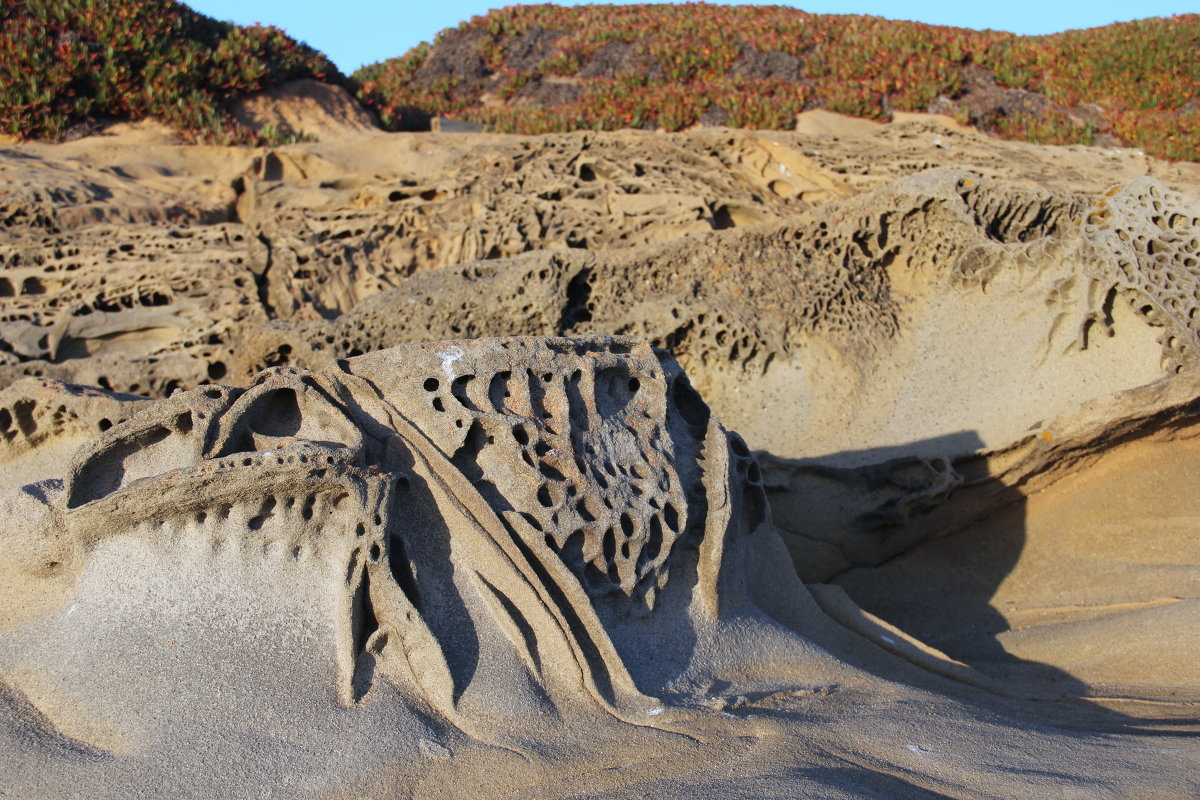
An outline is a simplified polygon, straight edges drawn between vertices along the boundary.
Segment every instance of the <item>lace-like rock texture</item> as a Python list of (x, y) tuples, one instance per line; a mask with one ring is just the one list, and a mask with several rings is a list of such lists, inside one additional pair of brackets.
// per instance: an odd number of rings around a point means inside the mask
[[(333, 586), (339, 695), (347, 705), (359, 701), (377, 674), (404, 685), (413, 680), (433, 706), (456, 720), (462, 695), (495, 679), (506, 691), (481, 689), (489, 704), (530, 679), (545, 693), (578, 692), (581, 667), (593, 698), (614, 708), (651, 702), (641, 694), (692, 659), (686, 652), (655, 662), (656, 677), (635, 682), (623, 662), (630, 615), (676, 630), (712, 630), (722, 602), (738, 602), (738, 580), (723, 594), (726, 548), (769, 529), (758, 469), (741, 439), (722, 430), (675, 363), (633, 337), (517, 338), (410, 345), (342, 362), (325, 374), (285, 366), (265, 371), (246, 389), (210, 386), (147, 403), (96, 392), (46, 382), (10, 388), (0, 398), (0, 421), (25, 429), (24, 405), (55, 405), (91, 440), (78, 449), (61, 480), (37, 485), (35, 494), (62, 523), (27, 533), (32, 554), (57, 545), (74, 555), (54, 557), (58, 572), (82, 569), (90, 551), (116, 536), (213, 558), (212, 574), (221, 574), (223, 552), (279, 563), (271, 570), (319, 569), (308, 587)], [(499, 624), (508, 648), (485, 656), (499, 666), (477, 666), (497, 640), (482, 632)], [(79, 405), (110, 416), (95, 435)], [(504, 671), (514, 658), (527, 665), (519, 680)]]
[[(671, 350), (700, 383), (715, 391), (709, 376), (732, 369), (756, 375), (815, 333), (857, 361), (895, 337), (904, 325), (894, 283), (898, 269), (933, 285), (958, 275), (976, 283), (1003, 269), (1062, 269), (1063, 281), (1089, 280), (1080, 338), (1093, 323), (1105, 326), (1114, 290), (1151, 324), (1161, 327), (1168, 370), (1190, 361), (1196, 351), (1197, 234), (1195, 201), (1144, 177), (1099, 197), (1010, 187), (960, 172), (941, 169), (901, 180), (880, 190), (794, 213), (790, 221), (708, 233), (682, 228), (627, 249), (543, 251), (419, 272), (389, 292), (390, 281), (352, 288), (361, 271), (344, 260), (353, 257), (386, 264), (388, 246), (418, 240), (365, 209), (374, 221), (358, 226), (372, 241), (313, 233), (316, 250), (305, 250), (295, 232), (312, 228), (315, 209), (281, 227), (291, 245), (265, 228), (256, 233), (229, 223), (190, 228), (152, 227), (146, 239), (114, 245), (102, 226), (50, 234), (14, 217), (18, 237), (1, 251), (7, 265), (0, 279), (0, 335), (7, 344), (0, 380), (40, 375), (157, 396), (206, 381), (244, 383), (263, 368), (285, 364), (318, 368), (329, 360), (406, 342), (492, 335), (560, 335), (595, 331), (642, 335)], [(571, 139), (546, 143), (557, 155), (522, 155), (528, 170), (602, 169), (604, 149)], [(330, 320), (270, 321), (295, 301), (329, 309)], [(154, 271), (115, 270), (100, 280), (86, 265), (101, 260), (133, 266), (153, 255)], [(609, 231), (649, 230), (659, 207), (651, 204)], [(456, 248), (435, 257), (429, 265), (488, 254)], [(531, 229), (508, 237), (525, 249), (546, 245)], [(410, 210), (422, 215), (442, 201), (428, 200)], [(308, 289), (287, 288), (303, 272)], [(782, 219), (783, 206), (758, 219)], [(605, 182), (576, 179), (582, 190)], [(266, 219), (267, 209), (255, 205), (254, 219)], [(693, 238), (651, 244), (689, 232)], [(554, 214), (579, 205), (562, 201)], [(273, 213), (299, 215), (283, 206)]]
[(587, 345), (550, 345), (512, 355), (513, 366), (488, 370), (459, 345), (449, 344), (434, 352), (442, 361), (443, 373), (422, 382), (430, 410), (416, 416), (430, 435), (455, 447), (454, 463), (481, 486), (493, 504), (516, 509), (577, 574), (591, 593), (620, 592), (650, 606), (670, 575), (667, 563), (673, 546), (686, 527), (687, 501), (674, 463), (681, 454), (667, 428), (666, 377), (658, 360), (643, 345), (634, 353), (622, 342), (608, 351), (589, 351)]
[(1100, 279), (1111, 283), (1127, 294), (1134, 306), (1148, 321), (1164, 330), (1161, 339), (1168, 370), (1176, 372), (1195, 359), (1200, 350), (1200, 202), (1172, 191), (1153, 179), (1143, 178), (1111, 190), (1088, 209), (1082, 223), (1084, 234), (1106, 257), (1097, 261)]

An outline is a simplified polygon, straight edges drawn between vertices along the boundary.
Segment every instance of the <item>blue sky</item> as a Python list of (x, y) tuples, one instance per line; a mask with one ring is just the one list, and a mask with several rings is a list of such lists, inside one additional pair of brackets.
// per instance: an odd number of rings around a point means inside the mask
[[(347, 75), (362, 65), (400, 55), (422, 41), (431, 41), (438, 31), (506, 3), (471, 0), (431, 0), (427, 1), (337, 0), (315, 3), (292, 0), (201, 0), (187, 5), (210, 16), (243, 24), (258, 22), (274, 25), (327, 54)], [(932, 0), (859, 0), (855, 3), (818, 1), (799, 4), (774, 0), (770, 3), (755, 2), (743, 3), (792, 5), (813, 13), (867, 14), (979, 29), (988, 28), (1026, 34), (1042, 34), (1155, 16), (1167, 16), (1195, 10), (1195, 0), (1143, 0), (1137, 3), (1092, 0), (970, 0), (954, 4)], [(583, 5), (567, 0), (559, 5)]]

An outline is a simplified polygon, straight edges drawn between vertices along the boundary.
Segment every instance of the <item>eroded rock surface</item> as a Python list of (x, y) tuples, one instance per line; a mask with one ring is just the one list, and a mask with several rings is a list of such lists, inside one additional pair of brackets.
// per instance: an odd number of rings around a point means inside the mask
[[(1046, 418), (1108, 393), (1144, 384), (1189, 363), (1195, 350), (1195, 319), (1188, 315), (1198, 287), (1196, 202), (1145, 178), (1096, 196), (1013, 190), (956, 171), (935, 171), (795, 217), (791, 222), (716, 233), (624, 253), (542, 252), (421, 272), (393, 291), (378, 293), (333, 320), (228, 324), (237, 347), (201, 343), (167, 348), (136, 363), (139, 377), (156, 392), (207, 379), (239, 378), (264, 365), (284, 363), (316, 368), (332, 359), (409, 341), (503, 334), (544, 335), (605, 331), (642, 335), (674, 352), (722, 415), (736, 420), (753, 445), (779, 454), (873, 459), (878, 449), (975, 430), (982, 445), (999, 446)], [(36, 369), (110, 387), (119, 359), (100, 357)], [(760, 411), (765, 407), (792, 420), (782, 432)], [(178, 376), (191, 359), (188, 380)]]
[[(1146, 176), (1087, 192), (1027, 186), (1033, 177), (1011, 168), (1005, 180), (980, 177), (1000, 169), (995, 153), (976, 150), (977, 172), (933, 170), (858, 194), (802, 141), (761, 134), (706, 132), (645, 140), (646, 158), (638, 156), (639, 137), (577, 135), (447, 148), (475, 168), (453, 173), (440, 144), (411, 140), (355, 166), (382, 170), (413, 147), (422, 164), (397, 183), (339, 171), (335, 145), (275, 151), (250, 160), (229, 199), (241, 221), (178, 229), (169, 221), (153, 226), (148, 240), (111, 247), (113, 236), (132, 229), (92, 226), (38, 239), (11, 254), (7, 381), (29, 373), (157, 396), (206, 382), (243, 383), (264, 367), (287, 364), (320, 369), (332, 360), (404, 342), (456, 337), (611, 332), (642, 335), (673, 351), (723, 417), (734, 421), (752, 444), (788, 456), (861, 452), (975, 431), (983, 444), (999, 447), (1038, 421), (1110, 392), (1138, 386), (1188, 363), (1195, 350), (1196, 200)], [(913, 124), (858, 141), (904, 150), (936, 137), (967, 147), (975, 138)], [(1121, 154), (1080, 151), (1081, 166), (1119, 175)], [(795, 421), (782, 435), (759, 412), (764, 406)], [(887, 169), (871, 164), (873, 177), (910, 171), (899, 156)], [(102, 258), (120, 267), (105, 275), (86, 265)], [(842, 162), (837, 136), (822, 138)], [(950, 414), (939, 409), (950, 396), (959, 398)]]
[(249, 796), (275, 786), (280, 797), (438, 796), (1145, 797), (1195, 794), (1196, 606), (1194, 507), (1200, 235), (1196, 172), (1124, 151), (1017, 146), (916, 119), (854, 136), (702, 131), (670, 136), (634, 133), (537, 137), (371, 136), (258, 151), (176, 147), (147, 131), (0, 152), (0, 312), (0, 770), (24, 796), (70, 797), (84, 784), (107, 796)]
[[(846, 241), (882, 242), (896, 234), (881, 228), (900, 217), (875, 213), (897, 193), (890, 190), (844, 207), (845, 198), (951, 161), (988, 185), (995, 219), (983, 214), (978, 231), (946, 229), (922, 214), (896, 254), (902, 263), (919, 258), (924, 236), (950, 238), (955, 252), (990, 236), (987, 226), (1026, 225), (1025, 237), (1061, 238), (1065, 210), (1149, 171), (1175, 190), (1197, 185), (1197, 174), (1126, 151), (1040, 149), (912, 122), (880, 127), (873, 136), (847, 137), (709, 130), (669, 136), (629, 132), (538, 137), (377, 135), (263, 151), (173, 146), (116, 136), (91, 137), (62, 146), (22, 145), (6, 149), (0, 162), (5, 240), (0, 247), (0, 333), (3, 381), (38, 374), (157, 396), (208, 381), (244, 383), (265, 366), (299, 362), (293, 352), (321, 344), (320, 358), (368, 349), (345, 327), (372, 322), (335, 323), (366, 299), (394, 288), (422, 292), (406, 280), (415, 273), (465, 264), (464, 283), (417, 317), (445, 330), (409, 338), (615, 330), (625, 323), (665, 343), (680, 327), (667, 313), (682, 300), (659, 290), (659, 309), (640, 306), (631, 323), (621, 302), (608, 309), (618, 327), (581, 326), (592, 305), (624, 291), (629, 269), (688, 250), (697, 264), (677, 274), (678, 281), (702, 281), (696, 297), (677, 289), (697, 315), (751, 314), (774, 328), (793, 324), (771, 319), (798, 296), (802, 306), (828, 305), (819, 286), (807, 298), (808, 264), (862, 274), (871, 301), (880, 288), (880, 258), (897, 243), (857, 254)], [(471, 302), (473, 274), (526, 273), (508, 265), (507, 258), (546, 249), (567, 260), (565, 281), (548, 253), (540, 260), (530, 298), (505, 297), (504, 326), (478, 321), (455, 303)], [(799, 244), (757, 253), (761, 241), (721, 232), (721, 257), (705, 259), (703, 249), (668, 244), (707, 231), (790, 225)], [(333, 319), (319, 334), (272, 333), (278, 320)], [(738, 362), (765, 337), (737, 322), (722, 337), (748, 343), (732, 361)], [(737, 293), (742, 279), (766, 283), (753, 297), (722, 299), (713, 292)], [(685, 365), (702, 384), (709, 366), (681, 351)], [(777, 342), (757, 347), (758, 359), (779, 355)], [(848, 297), (821, 314), (837, 315), (858, 298)], [(596, 278), (571, 282), (586, 266)], [(716, 380), (708, 393), (722, 406)], [(437, 321), (462, 310), (456, 324)]]
[[(1040, 424), (1006, 446), (972, 453), (943, 441), (941, 455), (897, 455), (884, 462), (851, 468), (830, 466), (815, 459), (760, 458), (776, 525), (793, 553), (797, 570), (831, 612), (857, 628), (891, 638), (894, 649), (912, 646), (896, 633), (897, 629), (959, 664), (960, 676), (990, 687), (1050, 698), (1090, 698), (1137, 717), (1188, 716), (1200, 679), (1190, 654), (1197, 645), (1196, 507), (1192, 487), (1198, 475), (1198, 373), (1193, 367), (1172, 378), (1098, 400)], [(862, 620), (860, 607), (880, 619)]]
[[(484, 792), (555, 796), (673, 791), (715, 797), (747, 784), (816, 797), (853, 797), (884, 779), (898, 797), (936, 790), (1025, 793), (1033, 767), (1052, 757), (1065, 766), (1035, 785), (1101, 787), (1120, 776), (1123, 797), (1194, 783), (1195, 740), (1178, 740), (1169, 757), (1139, 747), (1116, 719), (1084, 711), (1071, 718), (991, 688), (992, 715), (977, 713), (978, 692), (941, 655), (892, 655), (827, 616), (796, 578), (771, 523), (759, 466), (739, 437), (722, 429), (676, 364), (638, 338), (463, 339), (408, 345), (350, 359), (323, 373), (283, 366), (260, 374), (247, 388), (205, 387), (149, 403), (93, 394), (97, 409), (132, 401), (137, 412), (82, 444), (59, 475), (13, 490), (1, 503), (0, 567), (6, 595), (23, 598), (0, 619), (2, 761), (12, 789), (45, 797), (69, 796), (81, 780), (107, 794), (137, 794), (172, 775), (177, 796), (228, 796), (242, 780), (261, 787), (273, 761), (287, 763), (291, 797), (417, 786), (432, 797)], [(898, 752), (876, 742), (899, 717), (922, 720), (911, 747)], [(849, 755), (871, 759), (873, 774), (834, 778)], [(972, 742), (967, 770), (948, 741)], [(588, 778), (601, 764), (625, 766), (615, 774)], [(698, 740), (708, 762), (696, 773)]]

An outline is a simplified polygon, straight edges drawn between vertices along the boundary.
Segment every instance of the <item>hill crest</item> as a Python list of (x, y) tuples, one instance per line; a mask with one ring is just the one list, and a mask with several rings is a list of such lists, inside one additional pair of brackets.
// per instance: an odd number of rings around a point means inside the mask
[(655, 128), (677, 130), (699, 124), (768, 129), (790, 129), (798, 112), (816, 108), (885, 121), (895, 112), (942, 112), (997, 136), (1046, 144), (1127, 144), (1164, 158), (1200, 161), (1200, 67), (1191, 56), (1200, 46), (1200, 15), (1184, 15), (1034, 37), (848, 15), (815, 15), (788, 7), (685, 5), (578, 6), (513, 6), (478, 16), (395, 59), (368, 66), (355, 73), (360, 98), (392, 129), (422, 129), (432, 116), (448, 116), (483, 124), (501, 132), (540, 133), (584, 129)]

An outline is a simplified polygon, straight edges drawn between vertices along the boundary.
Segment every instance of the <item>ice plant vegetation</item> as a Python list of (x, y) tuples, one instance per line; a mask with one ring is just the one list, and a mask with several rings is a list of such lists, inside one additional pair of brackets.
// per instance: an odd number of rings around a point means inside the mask
[[(233, 100), (284, 81), (310, 77), (345, 85), (391, 129), (421, 129), (435, 114), (482, 123), (497, 131), (527, 133), (636, 127), (678, 130), (699, 122), (765, 129), (789, 128), (800, 111), (819, 107), (884, 121), (897, 111), (944, 110), (994, 135), (1040, 143), (1069, 144), (1119, 141), (1162, 157), (1200, 161), (1200, 15), (1181, 15), (1033, 38), (852, 15), (816, 15), (785, 7), (722, 6), (703, 4), (557, 7), (553, 5), (513, 6), (473, 18), (394, 59), (364, 67), (347, 80), (325, 56), (270, 26), (241, 27), (211, 19), (171, 0), (0, 0), (0, 132), (54, 140), (85, 131), (99, 120), (157, 118), (179, 129), (189, 140), (216, 143), (280, 143), (280, 136), (239, 126), (227, 112)], [(982, 74), (996, 97), (1023, 91), (1031, 101), (975, 103)]]
[[(800, 110), (818, 107), (883, 121), (895, 111), (926, 111), (938, 97), (955, 100), (968, 90), (964, 69), (972, 66), (991, 73), (1000, 89), (1024, 89), (1051, 101), (1037, 113), (1021, 110), (973, 115), (960, 109), (963, 119), (1000, 136), (1044, 143), (1092, 143), (1103, 132), (1155, 155), (1178, 159), (1200, 158), (1200, 15), (1183, 15), (1033, 37), (849, 15), (816, 15), (786, 7), (690, 5), (579, 6), (511, 6), (465, 22), (401, 57), (363, 68), (355, 74), (361, 99), (379, 113), (385, 125), (397, 128), (432, 115), (449, 115), (520, 133), (630, 127), (684, 128), (706, 117), (738, 127), (785, 128)], [(521, 91), (540, 81), (572, 85), (576, 90), (560, 103), (523, 101)], [(436, 69), (435, 61), (463, 63), (475, 53), (478, 70)], [(1096, 104), (1099, 121), (1066, 112), (1085, 104)], [(529, 55), (532, 43), (540, 43), (545, 55), (531, 65)]]
[(172, 0), (4, 0), (0, 8), (0, 132), (21, 136), (56, 139), (94, 120), (156, 118), (174, 126), (191, 140), (215, 143), (255, 143), (265, 138), (237, 124), (227, 112), (230, 101), (284, 81), (306, 77), (341, 82), (345, 80), (324, 55), (291, 39), (277, 28), (259, 25), (243, 27), (207, 18)]

